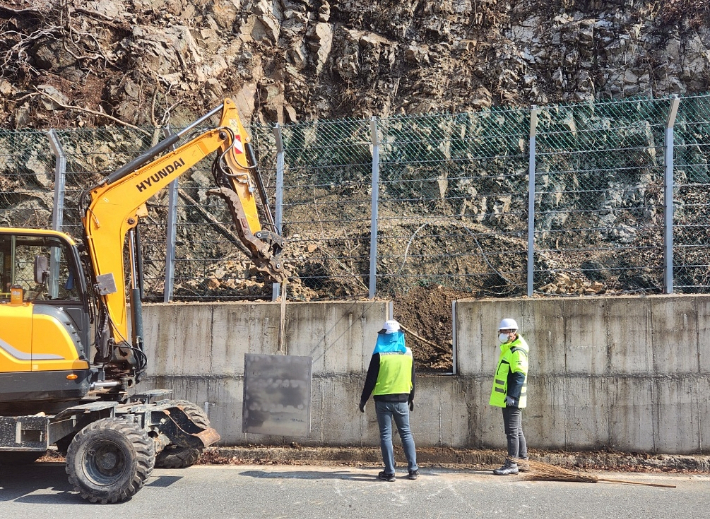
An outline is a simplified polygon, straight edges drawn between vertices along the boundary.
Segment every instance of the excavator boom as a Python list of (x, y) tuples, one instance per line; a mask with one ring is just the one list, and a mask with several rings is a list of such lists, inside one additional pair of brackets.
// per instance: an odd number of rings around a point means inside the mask
[[(281, 238), (275, 232), (266, 200), (262, 200), (271, 230), (262, 229), (254, 193), (263, 193), (263, 186), (259, 189), (258, 173), (248, 154), (250, 139), (240, 120), (235, 104), (227, 98), (222, 105), (220, 124), (216, 127), (205, 130), (173, 151), (164, 152), (179, 141), (180, 137), (203, 121), (207, 115), (181, 132), (163, 141), (130, 163), (112, 173), (85, 194), (89, 202), (82, 218), (86, 243), (100, 297), (104, 301), (114, 345), (123, 345), (129, 349), (126, 286), (123, 248), (129, 234), (129, 251), (135, 251), (132, 234), (141, 216), (146, 216), (145, 203), (155, 194), (209, 155), (218, 152), (213, 169), (216, 187), (208, 193), (219, 195), (225, 200), (231, 212), (238, 235), (258, 270), (268, 279), (274, 282), (282, 282), (286, 274), (279, 257), (283, 244)], [(134, 343), (136, 325), (140, 326), (139, 315), (135, 314), (133, 323)], [(132, 296), (132, 308), (138, 305), (140, 297)], [(121, 357), (128, 356), (124, 350)]]

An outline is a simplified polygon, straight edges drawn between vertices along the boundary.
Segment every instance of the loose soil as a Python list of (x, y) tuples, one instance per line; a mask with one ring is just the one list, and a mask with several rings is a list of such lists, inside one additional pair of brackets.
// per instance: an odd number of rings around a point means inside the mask
[(394, 317), (404, 326), (407, 345), (412, 349), (417, 371), (428, 372), (452, 372), (453, 367), (452, 342), (453, 333), (452, 322), (452, 301), (459, 299), (469, 298), (473, 295), (469, 292), (459, 291), (439, 285), (429, 285), (414, 288), (407, 293), (394, 298)]

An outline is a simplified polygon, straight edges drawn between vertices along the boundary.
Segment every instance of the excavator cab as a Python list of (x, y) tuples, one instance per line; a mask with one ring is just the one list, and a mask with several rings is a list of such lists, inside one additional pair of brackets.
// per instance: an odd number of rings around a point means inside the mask
[(37, 297), (47, 300), (63, 300), (78, 301), (82, 299), (81, 294), (74, 282), (77, 277), (72, 259), (71, 245), (63, 241), (60, 236), (43, 235), (43, 231), (28, 234), (26, 229), (15, 234), (4, 231), (0, 233), (0, 264), (3, 268), (0, 272), (0, 300), (9, 298), (11, 286), (20, 286), (23, 290), (25, 303)]
[[(86, 287), (73, 281), (82, 277), (81, 267), (75, 245), (68, 236), (54, 231), (23, 229), (0, 229), (0, 281), (2, 285), (0, 296), (0, 320), (13, 326), (0, 326), (0, 383), (11, 380), (16, 383), (1, 387), (13, 387), (13, 391), (0, 391), (0, 408), (13, 402), (27, 409), (44, 409), (47, 401), (78, 400), (88, 392), (89, 358), (91, 330), (88, 308), (89, 300)], [(68, 380), (67, 375), (78, 375)], [(86, 382), (76, 384), (79, 379)]]

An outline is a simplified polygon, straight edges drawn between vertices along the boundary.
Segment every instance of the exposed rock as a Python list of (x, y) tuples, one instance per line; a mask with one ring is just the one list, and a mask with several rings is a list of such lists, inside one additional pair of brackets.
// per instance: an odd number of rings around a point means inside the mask
[[(0, 56), (7, 65), (3, 71), (3, 97), (2, 125), (61, 123), (61, 116), (44, 113), (56, 107), (30, 97), (30, 119), (14, 103), (39, 83), (51, 84), (69, 98), (85, 99), (86, 107), (97, 111), (99, 105), (110, 114), (138, 124), (167, 123), (171, 116), (190, 120), (204, 112), (205, 103), (218, 102), (220, 96), (237, 97), (247, 86), (268, 78), (282, 83), (281, 92), (246, 112), (262, 120), (279, 120), (474, 110), (500, 104), (525, 106), (558, 102), (704, 92), (710, 82), (710, 15), (703, 0), (620, 2), (557, 2), (493, 0), (474, 2), (467, 0), (376, 2), (372, 0), (347, 0), (335, 3), (322, 0), (130, 0), (45, 0), (40, 14), (37, 0), (1, 1), (0, 20), (7, 24), (0, 41)], [(65, 110), (64, 124), (85, 124), (88, 119)], [(11, 12), (25, 8), (31, 13), (20, 17)], [(58, 86), (61, 81), (70, 81), (73, 91)], [(168, 110), (177, 103), (181, 110)], [(105, 124), (99, 117), (93, 123)]]
[(330, 55), (333, 41), (333, 27), (327, 23), (318, 23), (307, 33), (307, 44), (312, 53), (315, 54), (314, 61), (316, 74), (319, 75), (323, 70)]
[(42, 103), (47, 110), (53, 110), (61, 108), (60, 104), (57, 103), (57, 101), (63, 105), (67, 105), (69, 103), (69, 99), (61, 92), (56, 88), (50, 85), (39, 85), (37, 89), (45, 93), (49, 97), (42, 97)]

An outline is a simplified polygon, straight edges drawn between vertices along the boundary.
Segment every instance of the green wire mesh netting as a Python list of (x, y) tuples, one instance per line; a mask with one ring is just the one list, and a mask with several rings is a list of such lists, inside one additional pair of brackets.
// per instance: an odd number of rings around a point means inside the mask
[(417, 285), (435, 283), (474, 292), (480, 295), (522, 295), (525, 286), (527, 219), (527, 189), (529, 110), (491, 110), (486, 112), (464, 114), (389, 118), (380, 121), (382, 139), (378, 239), (378, 289), (390, 296)]
[(372, 156), (370, 146), (370, 125), (368, 121), (341, 120), (337, 121), (320, 121), (289, 125), (283, 128), (285, 170), (284, 174), (283, 231), (289, 245), (285, 252), (288, 267), (301, 282), (292, 286), (291, 296), (305, 299), (324, 298), (348, 298), (367, 297), (370, 248), (371, 190)]
[[(392, 297), (421, 285), (440, 284), (480, 296), (519, 296), (528, 293), (528, 241), (534, 242), (533, 287), (535, 294), (659, 293), (664, 290), (666, 127), (673, 99), (664, 98), (547, 106), (536, 109), (536, 137), (531, 141), (531, 109), (491, 109), (473, 113), (401, 116), (369, 120), (310, 121), (278, 127), (284, 154), (282, 218), (286, 266), (292, 273), (287, 296), (296, 299), (359, 299), (369, 296), (371, 259), (375, 264), (377, 296)], [(272, 286), (259, 280), (242, 249), (224, 201), (206, 194), (213, 186), (210, 157), (178, 179), (174, 298), (184, 300), (271, 299)], [(681, 98), (674, 131), (673, 250), (674, 290), (683, 293), (706, 293), (710, 287), (708, 200), (710, 193), (710, 95)], [(50, 227), (54, 204), (54, 159), (46, 132), (0, 130), (0, 220), (4, 226)], [(164, 138), (163, 130), (112, 128), (56, 130), (67, 161), (63, 230), (81, 239), (79, 193)], [(167, 189), (148, 202), (149, 215), (141, 224), (148, 300), (163, 300), (169, 199)], [(273, 125), (255, 124), (248, 127), (273, 213), (276, 190), (277, 142)], [(531, 150), (534, 154), (533, 236), (529, 236), (529, 174)], [(371, 231), (374, 198), (377, 202), (377, 256), (371, 258)], [(379, 156), (376, 198), (372, 193), (373, 151)]]
[(710, 98), (706, 96), (683, 98), (679, 104), (678, 114), (674, 130), (674, 200), (673, 241), (674, 290), (681, 293), (691, 293), (708, 292), (710, 288), (710, 168)]
[(0, 225), (15, 227), (47, 227), (51, 222), (51, 212), (53, 207), (54, 167), (54, 158), (45, 133), (33, 130), (18, 131), (0, 130)]
[(670, 100), (643, 100), (547, 107), (540, 110), (536, 150), (535, 228), (535, 286), (544, 292), (568, 292), (571, 287), (583, 293), (594, 293), (605, 290), (657, 292), (663, 289), (663, 235), (664, 135)]

